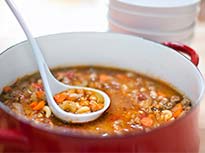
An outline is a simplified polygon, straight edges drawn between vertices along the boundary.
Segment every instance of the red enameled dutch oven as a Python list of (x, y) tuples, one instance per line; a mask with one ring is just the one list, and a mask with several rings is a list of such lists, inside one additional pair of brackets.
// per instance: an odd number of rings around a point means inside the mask
[[(0, 138), (1, 148), (6, 152), (16, 151), (27, 152), (119, 152), (198, 152), (199, 148), (199, 137), (198, 122), (199, 104), (202, 99), (204, 92), (204, 81), (202, 76), (197, 67), (199, 59), (195, 51), (188, 47), (177, 43), (168, 43), (160, 44), (129, 35), (108, 33), (67, 33), (45, 36), (37, 39), (44, 53), (46, 60), (50, 67), (81, 65), (99, 65), (116, 67), (134, 70), (138, 72), (155, 78), (159, 78), (169, 83), (191, 99), (193, 106), (191, 111), (181, 118), (173, 122), (155, 129), (146, 133), (130, 134), (122, 136), (114, 136), (108, 137), (92, 136), (84, 134), (74, 133), (68, 129), (62, 128), (50, 128), (33, 122), (15, 114), (7, 107), (2, 103), (0, 103)], [(32, 54), (30, 45), (26, 42), (22, 42), (8, 49), (0, 55), (0, 92), (4, 86), (10, 84), (18, 78), (38, 70)], [(190, 56), (191, 62), (188, 58), (177, 52), (182, 52)]]

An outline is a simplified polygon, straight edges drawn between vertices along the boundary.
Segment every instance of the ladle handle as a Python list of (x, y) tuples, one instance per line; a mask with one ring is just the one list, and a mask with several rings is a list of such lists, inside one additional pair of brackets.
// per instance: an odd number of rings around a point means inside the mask
[(12, 0), (5, 0), (11, 10), (15, 16), (25, 33), (27, 38), (29, 41), (31, 45), (33, 53), (35, 57), (43, 82), (46, 93), (46, 95), (50, 95), (51, 98), (52, 96), (51, 92), (47, 92), (51, 90), (50, 89), (48, 80), (46, 72), (49, 73), (50, 73), (49, 69), (47, 65), (40, 49), (37, 43), (36, 39), (34, 39), (30, 31), (23, 18), (19, 12), (17, 8)]

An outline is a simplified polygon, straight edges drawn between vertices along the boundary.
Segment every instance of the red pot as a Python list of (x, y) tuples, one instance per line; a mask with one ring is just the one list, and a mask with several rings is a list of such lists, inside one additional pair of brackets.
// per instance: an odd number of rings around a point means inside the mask
[[(196, 67), (198, 64), (198, 55), (189, 47), (175, 43), (165, 43), (163, 44), (172, 48), (171, 49), (162, 45), (135, 37), (121, 34), (103, 33), (75, 33), (71, 34), (61, 34), (37, 38), (48, 62), (51, 67), (62, 65), (86, 65), (90, 64), (101, 65), (105, 65), (124, 68), (128, 68), (155, 77), (159, 77), (174, 86), (191, 99), (193, 103), (193, 107), (191, 111), (181, 118), (171, 123), (146, 133), (134, 134), (120, 136), (104, 137), (76, 134), (64, 128), (49, 128), (45, 127), (41, 124), (36, 124), (15, 114), (7, 107), (2, 103), (0, 103), (0, 117), (1, 121), (0, 126), (0, 138), (1, 148), (6, 152), (18, 151), (25, 152), (115, 152), (198, 152), (199, 148), (199, 137), (198, 122), (199, 104), (202, 98), (204, 91), (204, 81), (199, 71)], [(32, 56), (28, 42), (24, 42), (8, 49), (0, 55), (0, 69), (1, 73), (0, 88), (10, 83), (19, 77), (37, 70), (37, 68)], [(187, 54), (191, 57), (192, 62), (177, 52), (173, 49)]]

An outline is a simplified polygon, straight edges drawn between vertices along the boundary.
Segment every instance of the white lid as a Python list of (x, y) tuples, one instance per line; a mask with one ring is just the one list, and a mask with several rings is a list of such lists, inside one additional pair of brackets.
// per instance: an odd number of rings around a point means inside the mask
[(185, 7), (191, 5), (193, 5), (199, 3), (200, 0), (116, 0), (118, 1), (125, 4), (130, 5), (140, 6), (145, 7), (155, 7), (159, 8), (164, 7), (162, 8), (167, 7)]
[(156, 15), (165, 14), (169, 15), (170, 14), (176, 14), (174, 15), (183, 14), (189, 14), (197, 11), (198, 5), (200, 1), (201, 0), (110, 0), (110, 6), (113, 6), (120, 9), (128, 10), (131, 12), (149, 13), (151, 13)]

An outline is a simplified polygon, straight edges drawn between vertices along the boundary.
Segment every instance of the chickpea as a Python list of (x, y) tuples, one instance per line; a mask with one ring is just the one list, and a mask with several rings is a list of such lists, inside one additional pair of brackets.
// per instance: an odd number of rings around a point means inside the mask
[(104, 104), (104, 100), (103, 96), (99, 94), (92, 91), (85, 90), (81, 89), (72, 89), (56, 94), (59, 96), (55, 96), (56, 101), (63, 110), (74, 113), (83, 113), (94, 112), (99, 110), (103, 108)]

